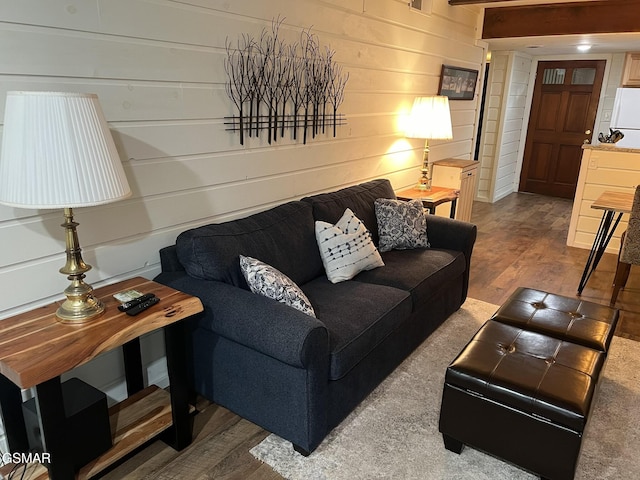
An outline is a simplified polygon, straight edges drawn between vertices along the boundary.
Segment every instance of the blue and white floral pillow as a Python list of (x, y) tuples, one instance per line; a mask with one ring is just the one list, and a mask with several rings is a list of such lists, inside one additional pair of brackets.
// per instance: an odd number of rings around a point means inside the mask
[(385, 252), (395, 249), (399, 250), (429, 247), (426, 217), (421, 200), (404, 201), (380, 198), (375, 200), (374, 206), (378, 225), (379, 242), (378, 247), (380, 252)]
[(299, 310), (306, 314), (315, 317), (315, 312), (309, 300), (299, 287), (288, 277), (275, 268), (254, 258), (240, 255), (240, 267), (250, 289), (254, 293), (276, 300)]

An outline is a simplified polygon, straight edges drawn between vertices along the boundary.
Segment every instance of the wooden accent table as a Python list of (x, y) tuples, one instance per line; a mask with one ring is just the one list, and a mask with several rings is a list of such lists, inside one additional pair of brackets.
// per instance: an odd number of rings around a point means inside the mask
[(459, 189), (459, 194), (456, 209), (456, 214), (455, 218), (462, 221), (471, 222), (472, 213), (475, 197), (476, 187), (479, 165), (479, 161), (449, 158), (433, 161), (433, 173), (432, 178), (433, 184), (444, 187)]
[[(596, 268), (608, 244), (624, 213), (630, 213), (633, 204), (634, 194), (622, 192), (605, 191), (595, 200), (591, 206), (592, 209), (603, 210), (603, 215), (589, 255), (578, 288), (577, 293), (578, 297), (582, 292), (588, 280), (593, 272)], [(614, 217), (617, 212), (618, 215), (614, 222)]]
[(422, 201), (423, 207), (429, 211), (429, 213), (434, 214), (437, 206), (447, 202), (451, 202), (450, 218), (455, 218), (456, 206), (460, 190), (456, 189), (436, 186), (432, 186), (430, 191), (425, 191), (414, 188), (405, 189), (396, 193), (397, 198), (401, 200), (413, 200), (417, 199)]
[[(56, 321), (55, 312), (59, 305), (55, 303), (0, 321), (0, 403), (10, 451), (29, 453), (29, 448), (22, 410), (21, 388), (35, 387), (37, 404), (45, 447), (51, 458), (51, 463), (47, 465), (49, 479), (62, 480), (75, 478), (71, 455), (65, 441), (65, 420), (60, 375), (122, 345), (129, 398), (110, 408), (113, 447), (97, 459), (82, 467), (76, 478), (90, 478), (163, 431), (168, 435), (171, 446), (179, 450), (189, 445), (192, 439), (192, 428), (189, 410), (184, 326), (180, 321), (202, 311), (203, 307), (199, 299), (155, 282), (139, 277), (97, 289), (94, 294), (104, 302), (107, 312), (86, 324), (66, 324)], [(153, 385), (144, 389), (139, 337), (160, 328), (164, 329), (167, 364), (171, 394)], [(117, 310), (119, 303), (112, 295), (119, 291), (134, 289), (144, 293), (153, 293), (162, 301), (136, 316), (130, 316)], [(43, 473), (28, 478), (47, 478), (47, 471), (42, 467)]]

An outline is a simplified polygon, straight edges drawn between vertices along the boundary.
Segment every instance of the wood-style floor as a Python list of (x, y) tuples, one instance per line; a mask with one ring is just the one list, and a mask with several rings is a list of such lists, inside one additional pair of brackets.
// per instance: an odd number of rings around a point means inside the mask
[[(571, 200), (520, 193), (515, 193), (493, 204), (474, 202), (471, 221), (478, 226), (478, 235), (471, 261), (469, 297), (499, 305), (503, 303), (517, 286), (531, 287), (570, 297), (576, 297), (577, 289), (589, 252), (585, 250), (566, 246), (566, 241), (572, 206)], [(627, 285), (620, 293), (616, 306), (622, 311), (617, 334), (640, 341), (640, 267), (634, 267), (631, 272)], [(613, 281), (618, 255), (604, 254), (596, 270), (591, 276), (580, 298), (587, 301), (608, 305), (611, 297)]]
[[(478, 227), (478, 237), (472, 258), (469, 297), (500, 305), (517, 286), (527, 286), (574, 297), (589, 251), (566, 247), (566, 240), (572, 205), (570, 200), (516, 193), (493, 204), (474, 203), (472, 220)], [(110, 479), (139, 479), (155, 472), (167, 471), (168, 463), (185, 461), (189, 466), (189, 480), (219, 479), (236, 480), (256, 479), (266, 480), (283, 478), (255, 459), (247, 451), (269, 434), (265, 431), (221, 407), (203, 402), (202, 409), (195, 419), (194, 443), (182, 452), (176, 452), (159, 441), (152, 443), (126, 462), (103, 477)], [(620, 293), (617, 306), (623, 311), (618, 330), (619, 335), (640, 340), (640, 267), (634, 267), (627, 288)], [(606, 253), (582, 294), (583, 299), (607, 305), (609, 301), (616, 262), (616, 255)]]

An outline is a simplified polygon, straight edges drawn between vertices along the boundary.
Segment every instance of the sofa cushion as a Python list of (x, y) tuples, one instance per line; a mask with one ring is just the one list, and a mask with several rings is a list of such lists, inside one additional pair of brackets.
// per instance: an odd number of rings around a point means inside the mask
[(374, 243), (378, 245), (378, 226), (375, 215), (374, 202), (377, 198), (396, 198), (394, 191), (388, 179), (378, 179), (332, 192), (302, 198), (302, 202), (309, 202), (313, 207), (313, 217), (317, 220), (335, 224), (341, 217), (346, 209), (350, 208), (354, 213), (364, 224), (367, 229), (371, 232)]
[(379, 252), (385, 252), (395, 249), (399, 250), (429, 247), (427, 236), (427, 224), (422, 201), (418, 200), (407, 201), (379, 198), (374, 203), (379, 235)]
[(460, 252), (448, 250), (430, 248), (399, 251), (395, 250), (381, 254), (385, 264), (384, 268), (363, 272), (353, 278), (357, 281), (384, 285), (394, 287), (409, 292), (413, 300), (413, 309), (416, 310), (422, 304), (430, 301), (434, 294), (444, 285), (463, 274), (466, 268), (465, 256)]
[(240, 255), (240, 266), (244, 277), (251, 291), (256, 294), (262, 295), (297, 309), (308, 315), (315, 317), (314, 309), (308, 299), (299, 287), (290, 279), (278, 270), (271, 266), (254, 258)]
[(208, 225), (185, 231), (178, 236), (176, 243), (178, 258), (190, 276), (200, 279), (221, 281), (247, 289), (247, 285), (239, 267), (239, 255), (252, 256), (272, 266), (300, 285), (324, 273), (315, 238), (314, 221), (310, 204), (296, 200), (244, 218), (222, 223)]
[(354, 280), (333, 284), (322, 276), (302, 286), (303, 290), (314, 306), (317, 318), (324, 323), (329, 332), (330, 352), (330, 380), (337, 380), (344, 376), (360, 361), (397, 328), (411, 314), (411, 299), (407, 292), (391, 287), (352, 281)]
[(320, 253), (328, 279), (333, 283), (349, 280), (361, 271), (376, 268), (384, 265), (379, 253), (371, 239), (371, 235), (364, 225), (353, 213), (350, 209), (347, 209), (335, 225), (326, 222), (316, 221), (316, 237)]

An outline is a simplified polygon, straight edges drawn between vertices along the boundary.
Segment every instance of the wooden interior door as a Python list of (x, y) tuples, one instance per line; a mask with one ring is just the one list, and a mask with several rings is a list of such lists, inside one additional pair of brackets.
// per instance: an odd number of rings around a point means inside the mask
[(539, 62), (537, 72), (519, 187), (521, 191), (566, 198), (574, 198), (582, 153), (582, 145), (589, 142), (592, 136), (606, 62), (602, 60), (580, 60), (578, 61), (553, 61)]

